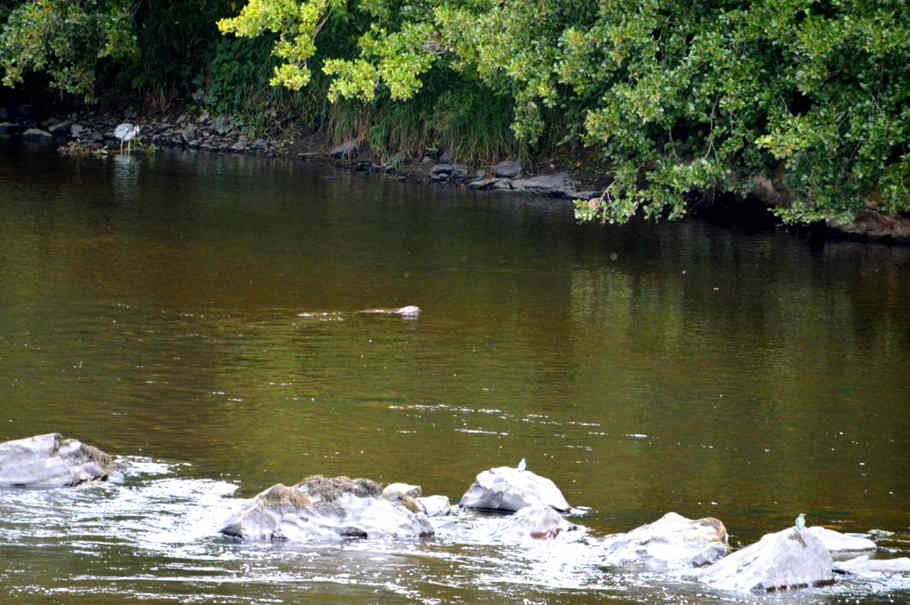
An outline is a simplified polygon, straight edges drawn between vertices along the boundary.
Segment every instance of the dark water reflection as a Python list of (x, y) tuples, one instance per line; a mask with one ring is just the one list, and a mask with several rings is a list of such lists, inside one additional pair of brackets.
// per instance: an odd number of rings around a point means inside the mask
[[(549, 559), (522, 552), (511, 566), (488, 548), (450, 545), (353, 546), (341, 553), (228, 546), (205, 534), (229, 493), (249, 496), (276, 482), (293, 482), (313, 472), (409, 481), (457, 500), (479, 470), (527, 458), (531, 469), (555, 480), (571, 503), (591, 508), (581, 522), (601, 532), (627, 530), (669, 511), (722, 518), (736, 543), (747, 543), (807, 512), (812, 522), (851, 531), (891, 530), (894, 555), (908, 542), (910, 398), (910, 249), (842, 243), (813, 248), (788, 234), (720, 229), (702, 222), (605, 228), (575, 226), (566, 204), (419, 187), (253, 158), (161, 153), (153, 159), (74, 160), (12, 148), (0, 161), (0, 440), (56, 430), (157, 465), (172, 497), (160, 500), (158, 481), (138, 472), (107, 495), (80, 491), (78, 498), (134, 496), (153, 512), (120, 510), (91, 529), (40, 533), (9, 492), (0, 499), (0, 574), (10, 595), (59, 595), (66, 602), (111, 598), (360, 601), (378, 598), (405, 601), (705, 601), (724, 599), (592, 571), (590, 575), (541, 574)], [(355, 314), (358, 308), (418, 304), (424, 311), (417, 321)], [(170, 527), (171, 516), (209, 522)], [(176, 538), (150, 538), (148, 525)], [(59, 510), (61, 529), (74, 520)], [(108, 521), (124, 536), (109, 536)]]

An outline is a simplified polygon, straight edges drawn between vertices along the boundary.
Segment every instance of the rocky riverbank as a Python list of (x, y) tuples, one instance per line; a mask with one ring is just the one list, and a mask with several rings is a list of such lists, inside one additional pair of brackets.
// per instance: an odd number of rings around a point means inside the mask
[[(336, 145), (317, 135), (296, 138), (281, 136), (269, 138), (249, 136), (242, 119), (201, 113), (184, 112), (174, 116), (142, 116), (134, 109), (125, 111), (123, 119), (104, 113), (84, 112), (38, 120), (32, 117), (28, 106), (18, 107), (13, 116), (4, 108), (0, 108), (0, 139), (20, 139), (32, 144), (53, 145), (66, 154), (103, 156), (120, 151), (120, 141), (114, 135), (114, 128), (125, 120), (139, 125), (142, 129), (133, 142), (136, 154), (162, 147), (218, 153), (231, 153), (293, 158), (304, 162), (329, 164), (360, 172), (379, 174), (387, 178), (424, 184), (452, 185), (479, 191), (511, 192), (564, 200), (596, 200), (602, 193), (574, 171), (558, 170), (552, 162), (548, 167), (555, 170), (540, 173), (516, 160), (506, 160), (490, 165), (471, 165), (460, 162), (446, 151), (427, 153), (418, 158), (401, 153), (385, 158), (378, 158), (361, 139), (352, 139)], [(876, 242), (910, 244), (910, 217), (886, 215), (871, 207), (859, 213), (853, 223), (842, 225), (829, 221), (824, 227), (830, 237)], [(786, 192), (778, 188), (770, 195), (759, 187), (755, 196), (767, 205), (785, 204)]]

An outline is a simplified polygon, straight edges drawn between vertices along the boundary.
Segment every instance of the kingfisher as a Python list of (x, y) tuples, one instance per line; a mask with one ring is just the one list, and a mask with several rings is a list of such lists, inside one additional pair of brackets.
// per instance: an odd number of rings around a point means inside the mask
[(522, 458), (518, 464), (516, 468), (520, 471), (524, 471), (526, 468), (526, 459)]
[(802, 531), (805, 527), (805, 513), (800, 513), (797, 517), (795, 521), (795, 526), (798, 531)]

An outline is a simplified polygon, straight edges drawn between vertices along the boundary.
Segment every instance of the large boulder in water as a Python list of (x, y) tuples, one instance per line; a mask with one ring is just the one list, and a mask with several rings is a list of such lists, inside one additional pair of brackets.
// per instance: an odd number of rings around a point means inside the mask
[(715, 518), (689, 519), (673, 512), (669, 512), (658, 520), (624, 533), (608, 535), (603, 540), (599, 549), (599, 562), (600, 566), (653, 570), (670, 570), (700, 567), (710, 564), (724, 556), (728, 551), (727, 533), (723, 523)]
[(810, 533), (792, 527), (781, 531), (763, 536), (759, 541), (724, 558), (705, 569), (700, 576), (701, 580), (714, 588), (742, 592), (770, 592), (826, 585), (834, 582), (832, 557), (822, 542)]
[(560, 512), (567, 512), (570, 507), (560, 490), (551, 480), (529, 471), (511, 467), (497, 467), (478, 473), (475, 481), (461, 499), (460, 503), (461, 507), (515, 512), (527, 506), (539, 504), (547, 505)]
[(64, 439), (60, 434), (52, 433), (0, 443), (0, 487), (29, 488), (52, 488), (70, 486), (93, 480), (106, 478), (114, 466), (111, 457), (95, 447), (83, 443), (75, 439)]
[(224, 535), (250, 541), (330, 542), (351, 538), (393, 537), (398, 538), (431, 537), (434, 531), (426, 516), (410, 497), (400, 493), (393, 500), (382, 496), (382, 487), (369, 479), (327, 478), (316, 474), (294, 486), (276, 485), (260, 493), (219, 531)]

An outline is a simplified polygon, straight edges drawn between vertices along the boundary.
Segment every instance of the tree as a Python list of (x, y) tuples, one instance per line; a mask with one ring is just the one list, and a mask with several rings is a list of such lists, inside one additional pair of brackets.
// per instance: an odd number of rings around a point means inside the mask
[(136, 39), (133, 32), (131, 7), (128, 0), (30, 0), (12, 8), (0, 33), (0, 65), (3, 85), (11, 87), (21, 83), (27, 72), (44, 72), (50, 77), (50, 87), (90, 100), (94, 99), (96, 75), (99, 62), (105, 59), (121, 59), (135, 57), (137, 53)]

